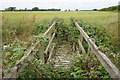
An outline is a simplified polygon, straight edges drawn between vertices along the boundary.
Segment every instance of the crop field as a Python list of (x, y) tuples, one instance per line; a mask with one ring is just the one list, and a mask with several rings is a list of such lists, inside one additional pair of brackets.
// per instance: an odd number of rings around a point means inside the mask
[[(104, 28), (107, 30), (103, 33), (110, 35), (111, 37), (110, 42), (111, 40), (114, 46), (118, 45), (117, 44), (118, 30), (118, 13), (116, 12), (91, 12), (87, 11), (83, 12), (82, 11), (78, 12), (4, 12), (2, 13), (3, 17), (2, 16), (3, 20), (3, 35), (7, 35), (5, 36), (3, 36), (3, 41), (6, 42), (10, 42), (10, 39), (8, 39), (16, 36), (21, 38), (27, 36), (25, 35), (30, 36), (32, 31), (35, 27), (36, 26), (37, 26), (42, 23), (42, 24), (46, 22), (48, 23), (53, 19), (56, 17), (61, 18), (62, 18), (66, 21), (64, 22), (70, 24), (70, 18), (72, 17), (76, 19), (80, 19), (81, 20), (88, 25), (92, 26), (90, 27), (94, 26), (99, 28), (100, 27)], [(13, 34), (12, 36), (12, 32), (15, 30), (20, 28), (23, 29), (22, 32), (17, 32), (22, 34), (18, 35)], [(10, 28), (11, 30), (7, 30)], [(12, 31), (12, 27), (13, 29), (13, 31)], [(13, 41), (12, 38), (11, 41)]]
[[(103, 66), (97, 58), (91, 51), (90, 54), (88, 58), (87, 59), (87, 53), (83, 52), (77, 55), (77, 51), (79, 53), (78, 42), (78, 41), (80, 34), (79, 30), (77, 29), (75, 23), (74, 25), (74, 20), (76, 20), (78, 24), (86, 33), (90, 38), (94, 38), (95, 39), (95, 43), (98, 47), (100, 51), (101, 51), (114, 63), (116, 67), (120, 70), (120, 58), (118, 46), (118, 13), (116, 12), (90, 11), (58, 11), (38, 11), (20, 12), (14, 11), (16, 12), (2, 12), (2, 37), (3, 45), (8, 47), (3, 49), (3, 54), (5, 55), (3, 61), (3, 66), (6, 70), (8, 67), (14, 67), (15, 64), (19, 62), (19, 61), (34, 44), (36, 44), (36, 40), (39, 40), (41, 45), (43, 46), (43, 50), (45, 51), (49, 44), (49, 40), (51, 40), (51, 37), (45, 35), (46, 30), (48, 30), (49, 26), (53, 25), (54, 20), (56, 22), (55, 27), (55, 29), (51, 31), (55, 37), (53, 40), (54, 43), (51, 45), (55, 45), (55, 50), (53, 50), (55, 57), (55, 53), (60, 56), (61, 55), (63, 55), (59, 58), (68, 56), (68, 54), (70, 55), (72, 62), (70, 66), (66, 68), (64, 67), (58, 66), (58, 67), (54, 69), (58, 63), (56, 63), (56, 58), (59, 56), (52, 58), (50, 64), (45, 65), (39, 64), (41, 59), (39, 55), (40, 51), (36, 49), (33, 52), (35, 56), (30, 60), (27, 62), (29, 63), (27, 67), (22, 71), (18, 74), (18, 77), (23, 78), (34, 78), (32, 77), (39, 78), (64, 78), (68, 77), (73, 78), (110, 78), (110, 76)], [(85, 50), (85, 51), (89, 51), (89, 46), (86, 42), (84, 38), (82, 43)], [(45, 61), (47, 64), (49, 58), (48, 58), (51, 53), (52, 52), (48, 52), (49, 55), (45, 54)], [(38, 38), (34, 36), (42, 36)], [(10, 70), (8, 68), (8, 73)], [(75, 45), (75, 50), (74, 47), (74, 43)], [(52, 51), (52, 48), (49, 49)], [(71, 61), (67, 61), (65, 62), (69, 62)], [(33, 74), (30, 73), (35, 73)]]

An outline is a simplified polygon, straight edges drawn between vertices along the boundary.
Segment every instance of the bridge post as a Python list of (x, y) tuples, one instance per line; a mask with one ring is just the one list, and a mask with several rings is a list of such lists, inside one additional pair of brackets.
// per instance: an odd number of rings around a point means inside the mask
[(41, 63), (45, 64), (43, 63), (45, 63), (44, 56), (44, 44), (41, 43), (41, 45), (39, 45), (39, 57), (41, 61)]
[(51, 39), (51, 33), (52, 35), (51, 30), (48, 34), (49, 39)]
[[(87, 51), (88, 56), (86, 57), (90, 56), (91, 49), (89, 45), (88, 47), (88, 53)], [(93, 41), (94, 45), (95, 43), (95, 39), (93, 38), (90, 39)]]
[(17, 76), (17, 68), (19, 67), (15, 67), (15, 69), (13, 70), (15, 70), (12, 78), (14, 78), (14, 80), (16, 80)]
[(83, 38), (83, 36), (80, 32), (80, 41), (82, 44)]
[(80, 38), (78, 40), (80, 53), (82, 52), (86, 52), (82, 44), (83, 38), (83, 36), (80, 32)]
[(75, 49), (76, 47), (75, 48), (76, 43), (74, 41), (73, 44), (73, 51), (77, 50)]
[(49, 64), (49, 62), (52, 56), (54, 49), (55, 45), (54, 43), (49, 54), (49, 57), (46, 63), (47, 64)]

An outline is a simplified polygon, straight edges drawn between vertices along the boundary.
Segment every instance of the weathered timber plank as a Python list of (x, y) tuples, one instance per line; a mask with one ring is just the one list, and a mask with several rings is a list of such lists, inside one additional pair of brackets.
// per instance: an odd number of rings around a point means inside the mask
[(86, 53), (86, 52), (80, 40), (78, 40), (79, 46), (82, 51), (82, 52)]
[(81, 33), (80, 35), (80, 40), (81, 44), (83, 40), (83, 35)]
[(44, 53), (47, 54), (49, 48), (55, 35), (55, 34), (54, 32), (49, 42), (49, 44), (48, 44)]
[[(88, 57), (91, 51), (90, 45), (88, 48), (88, 53), (87, 51)], [(95, 43), (95, 39), (93, 38), (90, 39), (93, 41), (94, 45)]]
[(25, 62), (24, 62), (21, 67), (18, 71), (18, 73), (19, 73), (29, 64)]
[[(83, 37), (81, 33), (80, 36), (79, 40), (81, 43), (82, 45)], [(82, 49), (80, 47), (79, 50), (81, 54)]]
[(44, 46), (43, 48), (44, 44), (41, 45), (39, 45), (39, 57), (41, 61), (41, 63), (45, 64), (43, 63), (45, 63), (44, 56)]
[(88, 43), (88, 44), (92, 50), (93, 52), (97, 57), (102, 64), (109, 74), (110, 74), (111, 78), (115, 79), (117, 79), (115, 78), (120, 79), (120, 72), (117, 68), (111, 61), (112, 60), (108, 59), (106, 55), (100, 51), (99, 52), (98, 48), (90, 38), (78, 24), (79, 23), (75, 22), (76, 27), (78, 28), (80, 32)]
[(49, 55), (49, 57), (47, 61), (47, 64), (49, 64), (50, 59), (51, 59), (54, 48), (54, 44)]
[(49, 39), (51, 39), (52, 32), (50, 30), (48, 34)]
[(17, 67), (16, 65), (15, 67), (10, 70), (13, 72), (9, 73), (6, 77), (2, 77), (4, 78), (2, 79), (9, 78), (14, 74), (15, 71), (16, 73)]
[(74, 52), (76, 49), (75, 50), (76, 46), (75, 48), (76, 43), (74, 41), (73, 44), (73, 48), (72, 48)]

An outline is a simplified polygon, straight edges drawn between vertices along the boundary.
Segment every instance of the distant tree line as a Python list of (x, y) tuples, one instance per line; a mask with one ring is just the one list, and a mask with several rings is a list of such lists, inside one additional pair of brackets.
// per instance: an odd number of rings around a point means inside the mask
[(98, 11), (120, 11), (120, 5), (116, 6), (114, 6), (106, 8), (103, 8)]
[[(61, 9), (53, 9), (55, 8), (49, 9), (39, 9), (39, 7), (35, 7), (31, 9), (26, 9), (28, 8), (22, 9), (16, 9), (16, 7), (9, 7), (4, 10), (6, 11), (61, 11)], [(87, 10), (83, 10), (75, 9), (75, 11), (120, 11), (120, 5), (116, 6), (114, 6), (106, 8), (104, 8), (97, 10), (99, 9)], [(63, 10), (66, 11), (72, 11), (69, 9), (67, 10)]]
[(81, 10), (77, 9), (73, 10), (68, 9), (67, 11), (67, 9), (63, 11), (66, 11), (64, 12), (69, 11), (98, 11), (98, 9), (88, 10)]
[[(16, 7), (9, 7), (4, 10), (2, 11), (61, 11), (61, 9), (53, 9), (55, 8), (49, 9), (39, 9), (39, 7), (35, 7), (31, 9), (26, 9), (28, 8), (22, 9), (16, 9)], [(63, 11), (96, 11), (97, 11), (97, 9), (89, 10), (81, 10), (77, 9), (73, 10), (68, 9), (68, 10), (67, 9)]]
[(10, 8), (6, 8), (5, 11), (61, 11), (61, 9), (53, 9), (55, 8), (49, 9), (40, 9), (37, 7), (35, 7), (31, 9), (26, 9), (28, 8), (22, 9), (16, 9), (16, 7), (8, 7)]

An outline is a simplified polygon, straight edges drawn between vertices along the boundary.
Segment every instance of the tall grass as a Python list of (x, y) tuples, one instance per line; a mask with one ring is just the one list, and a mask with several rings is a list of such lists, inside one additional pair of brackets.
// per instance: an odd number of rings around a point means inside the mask
[(71, 12), (73, 11), (67, 12), (46, 12), (42, 11), (44, 12), (2, 12), (3, 16), (2, 15), (3, 21), (3, 32), (2, 30), (3, 36), (3, 41), (4, 43), (8, 43), (13, 41), (18, 38), (18, 39), (23, 40), (27, 39), (27, 37), (31, 36), (33, 31), (35, 30), (33, 29), (37, 29), (36, 26), (39, 26), (41, 24), (45, 24), (51, 22), (53, 18), (57, 17), (59, 18), (63, 18), (65, 21), (65, 23), (70, 23), (70, 18), (73, 17), (77, 19), (80, 19), (88, 25), (92, 26), (90, 27), (94, 26), (98, 28), (105, 28), (104, 32), (103, 30), (103, 35), (104, 33), (106, 34), (112, 37), (111, 38), (108, 42), (111, 41), (112, 43), (111, 45), (117, 46), (118, 42), (118, 29), (117, 31), (118, 25), (117, 27), (118, 19), (118, 13), (116, 12), (106, 12), (90, 11), (85, 11)]

